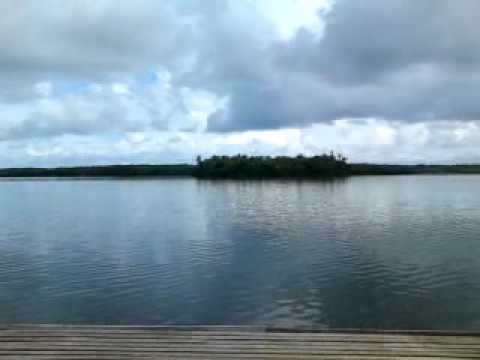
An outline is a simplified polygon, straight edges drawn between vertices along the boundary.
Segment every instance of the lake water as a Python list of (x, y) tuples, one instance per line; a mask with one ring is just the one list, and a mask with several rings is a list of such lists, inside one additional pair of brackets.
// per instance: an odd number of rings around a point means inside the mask
[(267, 324), (279, 326), (314, 326), (336, 328), (440, 329), (480, 329), (480, 176), (399, 176), (395, 177), (355, 177), (334, 182), (291, 181), (199, 181), (192, 179), (108, 180), (0, 180), (0, 323), (143, 324)]

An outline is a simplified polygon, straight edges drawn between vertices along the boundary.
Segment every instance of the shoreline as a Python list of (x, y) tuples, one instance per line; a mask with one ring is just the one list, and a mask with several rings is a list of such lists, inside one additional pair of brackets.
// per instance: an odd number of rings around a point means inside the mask
[(183, 178), (190, 177), (198, 179), (213, 180), (310, 180), (325, 180), (346, 178), (354, 176), (434, 175), (480, 175), (480, 165), (474, 164), (442, 165), (409, 165), (387, 164), (357, 164), (353, 163), (348, 166), (347, 173), (322, 176), (305, 176), (301, 175), (281, 176), (200, 176), (194, 174), (198, 166), (189, 164), (155, 165), (113, 165), (43, 168), (26, 167), (22, 168), (8, 168), (0, 169), (0, 178), (75, 178), (79, 179), (98, 178), (113, 178), (117, 179), (126, 178), (172, 178), (179, 177)]

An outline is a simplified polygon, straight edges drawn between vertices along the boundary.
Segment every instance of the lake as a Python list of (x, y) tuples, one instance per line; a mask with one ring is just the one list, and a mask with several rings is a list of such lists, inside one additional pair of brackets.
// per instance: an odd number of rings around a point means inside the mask
[(115, 179), (30, 179), (0, 180), (0, 323), (139, 324), (268, 324), (278, 326), (315, 326), (329, 328), (448, 329), (480, 330), (480, 176), (415, 176), (355, 177), (331, 182), (313, 181), (205, 181), (186, 178), (125, 180)]

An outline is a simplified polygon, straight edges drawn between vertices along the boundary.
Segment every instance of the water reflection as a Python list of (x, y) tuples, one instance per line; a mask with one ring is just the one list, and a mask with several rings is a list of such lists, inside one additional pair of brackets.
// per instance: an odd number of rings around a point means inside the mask
[(334, 182), (290, 181), (200, 181), (188, 179), (126, 181), (40, 181), (0, 182), (0, 318), (2, 323), (177, 324), (267, 324), (287, 326), (302, 326), (426, 329), (480, 329), (479, 242), (480, 195), (476, 195), (477, 176), (417, 176), (413, 177), (363, 177)]

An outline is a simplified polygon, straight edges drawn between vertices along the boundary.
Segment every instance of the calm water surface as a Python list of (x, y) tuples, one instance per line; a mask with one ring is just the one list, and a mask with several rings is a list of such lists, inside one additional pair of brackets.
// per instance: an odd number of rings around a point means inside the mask
[(395, 177), (358, 177), (336, 182), (248, 181), (214, 182), (189, 179), (124, 180), (1, 180), (0, 185), (0, 323), (143, 324), (269, 324), (281, 326), (316, 326), (336, 328), (480, 329), (480, 176), (399, 176)]

